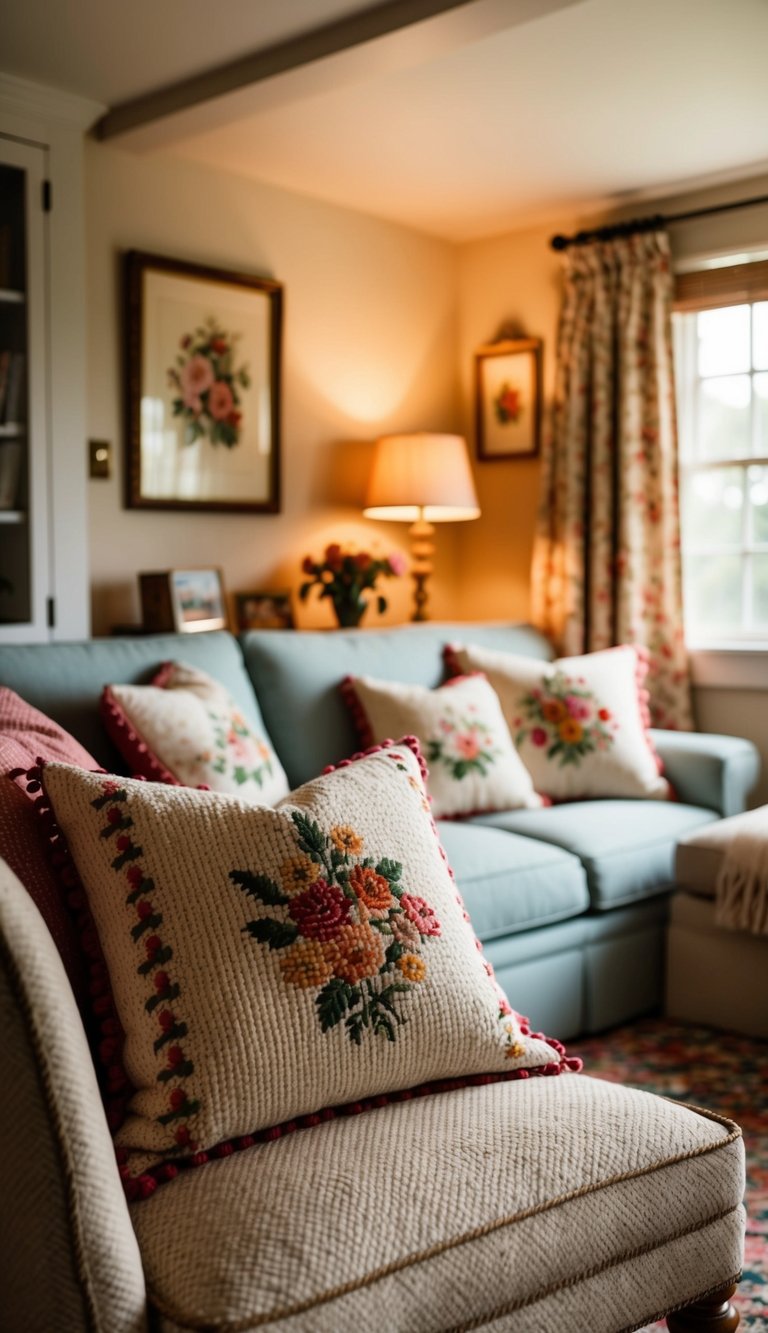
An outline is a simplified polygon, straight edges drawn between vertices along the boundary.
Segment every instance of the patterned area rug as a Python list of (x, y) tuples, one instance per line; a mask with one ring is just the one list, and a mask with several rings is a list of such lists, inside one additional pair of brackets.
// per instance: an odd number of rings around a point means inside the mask
[[(659, 1020), (645, 1020), (592, 1039), (572, 1041), (572, 1053), (583, 1057), (586, 1073), (710, 1109), (734, 1120), (743, 1128), (747, 1165), (746, 1201), (748, 1214), (744, 1274), (734, 1301), (741, 1316), (741, 1329), (768, 1331), (768, 1044), (747, 1037)], [(648, 1331), (665, 1330), (665, 1323), (650, 1325)]]

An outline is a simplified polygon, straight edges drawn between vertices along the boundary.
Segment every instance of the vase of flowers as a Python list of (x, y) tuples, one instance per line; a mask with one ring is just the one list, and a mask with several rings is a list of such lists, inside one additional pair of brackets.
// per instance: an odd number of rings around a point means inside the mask
[[(370, 603), (362, 594), (367, 590), (374, 591), (379, 577), (401, 576), (405, 571), (406, 561), (397, 552), (382, 558), (372, 556), (369, 552), (343, 548), (334, 542), (326, 547), (322, 560), (316, 561), (307, 555), (302, 562), (302, 572), (308, 576), (299, 589), (300, 600), (305, 601), (314, 585), (320, 587), (320, 598), (331, 600), (338, 625), (343, 628), (358, 627)], [(377, 593), (376, 604), (379, 613), (383, 613), (388, 605), (385, 597)]]

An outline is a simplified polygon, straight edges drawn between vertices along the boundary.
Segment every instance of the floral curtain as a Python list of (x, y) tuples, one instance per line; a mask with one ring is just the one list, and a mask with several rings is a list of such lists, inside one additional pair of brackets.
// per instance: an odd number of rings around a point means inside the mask
[(577, 654), (626, 643), (645, 646), (650, 655), (648, 685), (653, 725), (683, 729), (691, 727), (689, 676), (683, 636), (677, 471), (677, 451), (671, 328), (672, 279), (668, 237), (662, 230), (571, 248), (565, 254), (565, 296), (559, 332), (557, 379), (552, 432), (543, 456), (542, 497), (533, 562), (534, 619), (565, 654)]

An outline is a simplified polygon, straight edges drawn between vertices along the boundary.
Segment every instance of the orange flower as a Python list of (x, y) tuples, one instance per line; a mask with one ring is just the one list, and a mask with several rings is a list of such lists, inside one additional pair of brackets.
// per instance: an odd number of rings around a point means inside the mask
[(353, 984), (365, 978), (376, 975), (384, 962), (384, 944), (381, 936), (366, 924), (344, 924), (334, 939), (325, 942), (323, 946), (324, 958), (336, 977)]
[(362, 903), (374, 913), (385, 912), (394, 904), (388, 881), (371, 867), (355, 866), (350, 873), (349, 880), (351, 888)]
[(331, 827), (330, 836), (339, 852), (355, 856), (361, 854), (364, 844), (362, 838), (356, 834), (350, 826), (346, 825)]
[(281, 867), (281, 878), (284, 891), (290, 896), (302, 892), (317, 880), (318, 869), (307, 856), (297, 856), (285, 861)]
[(564, 704), (558, 700), (552, 700), (542, 703), (542, 714), (545, 720), (551, 723), (560, 723), (566, 715), (567, 711)]
[(414, 954), (405, 954), (398, 959), (396, 965), (407, 981), (414, 982), (419, 982), (423, 980), (426, 974), (427, 969), (425, 964), (421, 958)]
[(325, 956), (323, 947), (317, 940), (304, 938), (297, 941), (280, 959), (280, 969), (284, 979), (288, 983), (302, 988), (321, 987), (331, 976), (331, 966)]
[(574, 744), (580, 742), (583, 736), (583, 728), (581, 723), (575, 718), (567, 718), (560, 723), (559, 730), (560, 737), (564, 742)]

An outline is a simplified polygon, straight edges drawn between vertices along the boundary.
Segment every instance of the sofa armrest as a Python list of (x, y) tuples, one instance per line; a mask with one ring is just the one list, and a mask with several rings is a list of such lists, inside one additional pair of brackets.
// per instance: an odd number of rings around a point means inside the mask
[(146, 1292), (141, 1260), (119, 1176), (84, 1029), (61, 960), (36, 906), (4, 861), (0, 860), (0, 1142), (4, 1144), (2, 1188), (0, 1192), (0, 1309), (7, 1329), (67, 1329), (69, 1333), (98, 1329), (120, 1329), (122, 1333), (143, 1333), (146, 1328)]
[(723, 817), (738, 814), (746, 808), (747, 799), (760, 774), (760, 757), (754, 744), (748, 740), (732, 736), (651, 729), (650, 736), (663, 762), (665, 774), (681, 801), (715, 810)]

